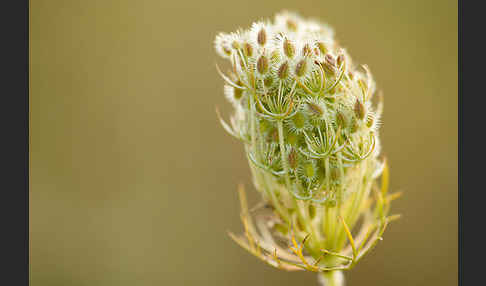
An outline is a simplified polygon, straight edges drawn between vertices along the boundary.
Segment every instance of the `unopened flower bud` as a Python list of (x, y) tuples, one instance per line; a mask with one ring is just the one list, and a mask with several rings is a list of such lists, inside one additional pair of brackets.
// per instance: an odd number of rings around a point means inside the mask
[(312, 51), (310, 45), (307, 43), (303, 46), (302, 51), (303, 55), (306, 56), (310, 55)]
[(277, 63), (280, 62), (281, 59), (281, 55), (279, 51), (278, 50), (274, 50), (271, 54), (271, 60), (273, 63)]
[(288, 157), (289, 165), (291, 169), (296, 169), (297, 167), (297, 154), (295, 150), (295, 149), (292, 148), (289, 153)]
[(358, 99), (357, 99), (354, 106), (354, 110), (355, 114), (360, 120), (364, 119), (365, 115), (365, 107), (362, 102)]
[(354, 73), (350, 71), (347, 72), (349, 73), (347, 73), (350, 79), (353, 80), (354, 78)]
[(351, 133), (355, 133), (358, 129), (359, 126), (357, 121), (354, 117), (351, 119), (350, 126), (350, 131)]
[(269, 66), (268, 59), (263, 55), (258, 59), (257, 64), (257, 71), (261, 74), (263, 75), (267, 73), (269, 68)]
[(341, 127), (342, 128), (346, 127), (346, 119), (344, 115), (341, 111), (337, 111), (336, 116), (336, 121), (337, 125)]
[(303, 59), (299, 61), (295, 67), (295, 73), (297, 76), (298, 77), (302, 77), (305, 73), (307, 65), (307, 63), (305, 59)]
[(374, 118), (372, 116), (368, 116), (367, 118), (367, 122), (366, 125), (369, 129), (370, 128), (372, 127), (374, 122)]
[(267, 88), (271, 86), (273, 83), (273, 78), (269, 76), (270, 77), (266, 77), (264, 80), (264, 84), (266, 88), (267, 86)]
[(258, 33), (257, 37), (257, 41), (260, 46), (264, 46), (266, 44), (267, 40), (267, 34), (264, 28), (262, 28)]
[(321, 54), (324, 55), (328, 52), (328, 50), (323, 42), (319, 42), (318, 41), (317, 46)]
[(320, 106), (314, 103), (310, 102), (308, 102), (307, 105), (308, 109), (311, 113), (313, 115), (319, 117), (323, 115), (324, 113), (324, 112)]
[(290, 39), (285, 38), (283, 42), (283, 50), (285, 55), (289, 58), (293, 58), (295, 54), (295, 46), (288, 40)]
[(244, 54), (247, 57), (251, 57), (253, 54), (253, 46), (249, 43), (245, 43), (244, 46), (244, 50), (243, 48)]
[(342, 54), (340, 54), (337, 59), (337, 65), (340, 66), (341, 66), (341, 65), (344, 61), (344, 55)]
[(333, 56), (329, 54), (326, 54), (325, 58), (326, 62), (332, 66), (335, 66), (336, 64), (335, 60)]
[(289, 71), (289, 67), (288, 62), (285, 62), (281, 64), (281, 65), (278, 69), (277, 74), (279, 79), (282, 80), (286, 79), (288, 76)]

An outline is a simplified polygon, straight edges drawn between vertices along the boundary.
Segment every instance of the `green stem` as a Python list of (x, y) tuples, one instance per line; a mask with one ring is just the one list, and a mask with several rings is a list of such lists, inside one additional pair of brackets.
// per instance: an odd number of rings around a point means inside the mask
[(282, 120), (278, 120), (277, 124), (278, 130), (279, 144), (281, 156), (282, 161), (284, 170), (285, 176), (286, 185), (288, 190), (291, 191), (291, 185), (289, 175), (289, 168), (286, 155), (284, 143), (283, 126)]
[(254, 104), (254, 100), (253, 96), (257, 96), (256, 95), (252, 95), (251, 97), (250, 95), (250, 122), (251, 142), (251, 149), (254, 153), (255, 154), (257, 159), (259, 158), (259, 152), (256, 152), (256, 147), (257, 149), (256, 142), (256, 133), (255, 122), (256, 120), (255, 115)]
[[(283, 128), (283, 124), (282, 120), (278, 120), (277, 122), (279, 142), (280, 152), (285, 175), (285, 181), (287, 189), (290, 193), (292, 187), (289, 175), (289, 167), (285, 150), (284, 139)], [(310, 233), (308, 225), (304, 215), (302, 213), (302, 209), (298, 207), (298, 204), (294, 197), (292, 201), (296, 209), (297, 216), (300, 221), (302, 226), (306, 228), (306, 230)]]
[(344, 280), (344, 276), (342, 272), (343, 271), (336, 270), (334, 271), (329, 271), (320, 273), (318, 279), (321, 286), (343, 286), (345, 285)]

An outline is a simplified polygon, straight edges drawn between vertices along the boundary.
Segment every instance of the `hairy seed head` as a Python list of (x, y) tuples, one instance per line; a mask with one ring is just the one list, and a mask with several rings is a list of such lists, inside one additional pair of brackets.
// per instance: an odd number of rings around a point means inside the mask
[(288, 77), (288, 73), (289, 67), (288, 62), (284, 62), (278, 69), (277, 74), (279, 79), (282, 80), (286, 79)]
[(267, 40), (267, 34), (264, 28), (263, 28), (258, 32), (257, 37), (257, 41), (260, 46), (264, 46), (266, 44)]
[(341, 127), (342, 128), (344, 128), (346, 125), (346, 119), (344, 115), (341, 111), (337, 111), (336, 116), (336, 121), (337, 125)]
[(253, 46), (249, 43), (244, 43), (244, 47), (243, 52), (244, 50), (244, 55), (247, 57), (251, 57), (253, 54)]
[(313, 115), (317, 116), (321, 116), (325, 113), (324, 112), (321, 107), (316, 104), (312, 103), (313, 102), (308, 102), (307, 105), (308, 109)]
[(257, 69), (260, 74), (266, 74), (268, 71), (269, 66), (268, 59), (263, 55), (258, 59), (257, 64)]
[(336, 64), (335, 60), (333, 56), (329, 54), (326, 54), (325, 59), (328, 64), (332, 66), (335, 66)]
[(293, 58), (295, 54), (295, 46), (291, 43), (289, 39), (285, 38), (283, 42), (283, 50), (285, 55), (289, 58)]
[(295, 73), (298, 77), (302, 77), (305, 73), (306, 67), (307, 67), (307, 63), (305, 59), (301, 59), (297, 64), (295, 68)]
[(354, 111), (356, 116), (361, 120), (365, 117), (365, 108), (362, 102), (358, 99), (357, 99), (354, 106)]
[(342, 63), (344, 63), (344, 55), (342, 54), (340, 54), (337, 59), (337, 65), (340, 66), (341, 66)]

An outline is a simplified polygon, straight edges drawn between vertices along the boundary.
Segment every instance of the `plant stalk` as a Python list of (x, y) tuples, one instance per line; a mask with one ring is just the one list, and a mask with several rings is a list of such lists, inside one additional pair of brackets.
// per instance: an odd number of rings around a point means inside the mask
[(319, 284), (321, 286), (345, 286), (344, 277), (343, 272), (339, 270), (335, 270), (333, 271), (328, 271), (320, 273), (319, 274), (318, 278)]

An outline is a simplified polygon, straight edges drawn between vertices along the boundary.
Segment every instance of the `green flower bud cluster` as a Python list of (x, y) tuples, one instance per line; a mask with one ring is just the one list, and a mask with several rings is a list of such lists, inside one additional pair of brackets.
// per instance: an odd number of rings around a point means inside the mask
[(334, 40), (332, 28), (313, 20), (305, 20), (290, 12), (276, 15), (274, 23), (266, 21), (254, 23), (250, 29), (227, 34), (223, 32), (216, 36), (215, 45), (216, 51), (232, 63), (229, 75), (222, 75), (226, 82), (224, 89), (226, 97), (232, 102), (236, 110), (233, 133), (240, 139), (248, 143), (246, 151), (252, 164), (273, 174), (276, 180), (285, 185), (296, 198), (321, 203), (335, 204), (348, 196), (351, 174), (363, 160), (376, 161), (379, 151), (378, 127), (380, 112), (373, 109), (371, 100), (375, 92), (375, 84), (366, 66), (361, 70), (352, 65), (351, 58)]
[[(350, 57), (335, 41), (333, 29), (320, 21), (303, 19), (295, 13), (283, 12), (276, 15), (273, 21), (255, 22), (250, 29), (217, 34), (214, 44), (219, 55), (231, 63), (227, 73), (219, 72), (225, 82), (224, 93), (235, 109), (229, 124), (220, 118), (225, 130), (243, 142), (256, 188), (263, 196), (263, 207), (248, 209), (243, 188), (239, 189), (245, 235), (238, 236), (229, 233), (237, 243), (270, 265), (285, 270), (306, 270), (320, 273), (320, 281), (325, 285), (344, 285), (342, 271), (352, 268), (381, 238), (387, 224), (399, 216), (388, 216), (390, 204), (400, 194), (388, 194), (388, 170), (385, 161), (379, 161), (380, 144), (378, 136), (379, 121), (383, 104), (380, 95), (376, 107), (371, 103), (377, 89), (367, 66), (355, 67)], [(381, 175), (381, 185), (377, 181)]]

